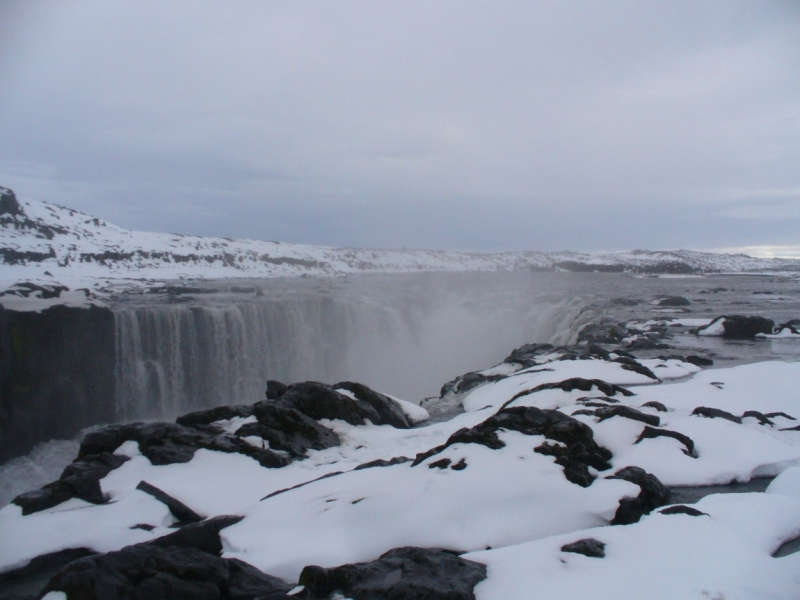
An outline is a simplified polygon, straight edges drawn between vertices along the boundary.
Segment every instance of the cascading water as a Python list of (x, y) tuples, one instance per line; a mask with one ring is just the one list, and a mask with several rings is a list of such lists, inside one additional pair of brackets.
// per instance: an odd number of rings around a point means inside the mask
[(119, 420), (150, 418), (169, 419), (183, 412), (223, 404), (250, 403), (261, 399), (267, 378), (285, 381), (315, 380), (332, 383), (350, 378), (400, 397), (418, 401), (437, 392), (443, 382), (464, 372), (499, 362), (514, 346), (533, 341), (568, 342), (588, 317), (580, 300), (531, 298), (527, 301), (499, 302), (497, 289), (460, 289), (428, 283), (422, 290), (398, 292), (396, 284), (388, 289), (377, 286), (368, 293), (347, 288), (329, 293), (302, 293), (279, 298), (262, 297), (236, 298), (203, 297), (191, 306), (177, 304), (123, 307), (116, 312), (116, 407)]

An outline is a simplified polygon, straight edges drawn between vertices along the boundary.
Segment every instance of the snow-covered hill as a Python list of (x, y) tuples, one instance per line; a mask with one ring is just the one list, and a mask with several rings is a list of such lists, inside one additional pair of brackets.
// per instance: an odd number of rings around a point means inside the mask
[(200, 278), (328, 275), (373, 272), (536, 270), (601, 271), (680, 274), (800, 271), (800, 260), (755, 258), (744, 255), (711, 254), (682, 250), (668, 252), (636, 250), (616, 254), (592, 255), (570, 252), (547, 253), (526, 251), (497, 253), (339, 248), (250, 240), (203, 237), (133, 231), (121, 228), (90, 215), (59, 205), (28, 200), (18, 201), (11, 190), (0, 187), (0, 278), (4, 281), (38, 278), (45, 275), (61, 281), (77, 278)]

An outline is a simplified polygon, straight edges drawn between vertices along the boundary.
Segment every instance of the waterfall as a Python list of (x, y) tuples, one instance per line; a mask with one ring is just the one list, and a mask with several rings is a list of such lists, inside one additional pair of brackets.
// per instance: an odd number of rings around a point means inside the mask
[(267, 378), (289, 383), (308, 379), (332, 383), (350, 378), (400, 397), (416, 401), (437, 393), (442, 383), (466, 371), (485, 368), (501, 361), (514, 347), (532, 341), (569, 342), (586, 317), (584, 302), (574, 299), (536, 300), (508, 303), (495, 302), (496, 289), (490, 296), (438, 289), (427, 298), (388, 293), (299, 294), (294, 297), (231, 299), (225, 302), (202, 300), (190, 306), (179, 304), (127, 307), (115, 310), (117, 364), (116, 369), (116, 410), (119, 420), (145, 419), (171, 419), (180, 413), (223, 404), (250, 403), (262, 399)]

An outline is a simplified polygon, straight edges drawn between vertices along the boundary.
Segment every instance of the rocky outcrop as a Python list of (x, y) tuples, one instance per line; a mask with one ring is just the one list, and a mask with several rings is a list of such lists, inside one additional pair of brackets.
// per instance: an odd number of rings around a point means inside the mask
[(612, 457), (611, 452), (600, 446), (594, 441), (592, 429), (587, 425), (556, 410), (543, 410), (533, 407), (509, 407), (503, 409), (485, 421), (475, 427), (462, 429), (456, 432), (442, 445), (420, 454), (415, 459), (412, 466), (416, 466), (454, 444), (461, 443), (474, 443), (483, 445), (491, 449), (499, 449), (506, 446), (498, 436), (498, 430), (516, 431), (528, 435), (541, 435), (560, 444), (551, 444), (547, 442), (534, 449), (538, 453), (556, 457), (555, 462), (563, 467), (565, 476), (571, 482), (587, 488), (595, 478), (589, 471), (589, 467), (602, 471), (611, 468), (608, 462)]
[(61, 305), (52, 307), (38, 313), (9, 311), (0, 307), (0, 462), (25, 453), (42, 440), (73, 438), (82, 428), (99, 423), (113, 422), (116, 416), (114, 411), (116, 351), (114, 315), (111, 310), (94, 306), (87, 308), (73, 308)]
[(327, 569), (315, 566), (306, 566), (300, 575), (299, 584), (305, 586), (306, 598), (328, 598), (337, 593), (344, 597), (356, 600), (474, 600), (473, 588), (487, 576), (487, 566), (460, 558), (455, 552), (432, 548), (403, 547), (391, 550), (377, 560), (367, 563), (359, 563)]
[(686, 446), (682, 453), (693, 458), (697, 458), (698, 456), (695, 450), (695, 442), (688, 436), (674, 431), (646, 426), (640, 435), (634, 443), (637, 444), (646, 439), (654, 439), (660, 437), (667, 437), (675, 439)]
[(698, 335), (720, 335), (727, 339), (755, 339), (757, 334), (764, 334), (769, 335), (773, 334), (775, 328), (775, 324), (773, 320), (758, 316), (729, 315), (716, 318), (708, 325), (699, 328), (694, 331)]
[(101, 504), (107, 501), (103, 493), (99, 481), (112, 470), (122, 465), (128, 458), (124, 456), (115, 455), (108, 452), (101, 452), (96, 454), (88, 454), (81, 457), (65, 468), (59, 480), (46, 485), (41, 489), (22, 494), (16, 497), (12, 502), (22, 508), (23, 515), (27, 515), (56, 506), (72, 498), (77, 498), (93, 504)]
[(70, 600), (133, 600), (137, 599), (158, 600), (224, 600), (289, 599), (285, 594), (291, 589), (290, 585), (276, 578), (264, 574), (246, 563), (233, 559), (223, 559), (197, 549), (177, 546), (161, 547), (149, 544), (139, 544), (100, 556), (87, 557), (72, 562), (54, 576), (43, 590), (42, 595), (52, 591), (63, 591)]
[(364, 385), (351, 382), (343, 382), (332, 386), (316, 382), (308, 381), (289, 385), (279, 396), (274, 391), (272, 401), (277, 406), (296, 410), (315, 420), (324, 419), (341, 419), (353, 425), (363, 425), (367, 420), (376, 425), (389, 424), (396, 427), (409, 428), (410, 424), (396, 403), (384, 395), (376, 392)]
[(643, 516), (653, 511), (654, 509), (669, 503), (671, 496), (670, 490), (660, 482), (656, 476), (649, 473), (638, 467), (630, 466), (618, 471), (607, 479), (622, 479), (638, 485), (641, 490), (639, 495), (635, 498), (623, 498), (620, 502), (611, 525), (625, 525), (638, 522)]

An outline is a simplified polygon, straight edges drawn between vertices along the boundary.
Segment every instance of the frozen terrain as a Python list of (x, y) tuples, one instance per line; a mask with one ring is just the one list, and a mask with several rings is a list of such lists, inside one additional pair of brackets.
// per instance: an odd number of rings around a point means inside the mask
[[(270, 384), (267, 400), (255, 405), (216, 409), (180, 418), (181, 433), (158, 433), (137, 424), (86, 438), (74, 470), (47, 491), (24, 495), (0, 511), (0, 538), (17, 542), (0, 546), (0, 577), (23, 588), (25, 568), (37, 557), (63, 552), (114, 553), (132, 544), (148, 544), (184, 528), (218, 523), (222, 565), (248, 564), (287, 583), (271, 597), (323, 598), (313, 574), (348, 563), (368, 562), (400, 547), (441, 548), (461, 552), (464, 560), (487, 565), (486, 577), (473, 589), (476, 598), (577, 598), (589, 589), (598, 598), (800, 598), (800, 554), (773, 557), (783, 544), (800, 536), (800, 400), (797, 394), (800, 364), (777, 361), (710, 370), (676, 359), (630, 359), (622, 354), (572, 356), (568, 348), (524, 347), (506, 361), (481, 373), (494, 379), (460, 393), (455, 386), (445, 393), (465, 411), (441, 422), (426, 424), (426, 410), (383, 395), (382, 415), (365, 420), (364, 388)], [(306, 410), (335, 440), (299, 453), (269, 429), (276, 410)], [(71, 563), (44, 588), (55, 597), (102, 597), (104, 567), (91, 556)], [(693, 505), (671, 505), (667, 486), (700, 486), (778, 476), (763, 493), (709, 495)], [(380, 596), (339, 589), (354, 598), (391, 598), (390, 589), (402, 585), (404, 566)], [(180, 455), (187, 436), (210, 434), (217, 440)], [(75, 476), (98, 478), (99, 488), (94, 498), (73, 483)], [(137, 564), (127, 548), (119, 556), (121, 573)], [(100, 588), (84, 596), (88, 572)], [(409, 429), (402, 419), (420, 422)]]
[(700, 273), (800, 272), (800, 260), (755, 258), (744, 255), (711, 254), (681, 250), (666, 252), (638, 250), (615, 254), (591, 255), (569, 252), (514, 252), (492, 253), (415, 250), (378, 250), (322, 247), (274, 242), (139, 232), (123, 229), (93, 216), (59, 205), (29, 200), (18, 201), (11, 190), (0, 188), (0, 265), (0, 284), (7, 286), (19, 281), (62, 282), (71, 287), (91, 287), (103, 278), (142, 279), (164, 279), (328, 275), (379, 272), (388, 273), (430, 271), (499, 271), (548, 270), (683, 274)]

